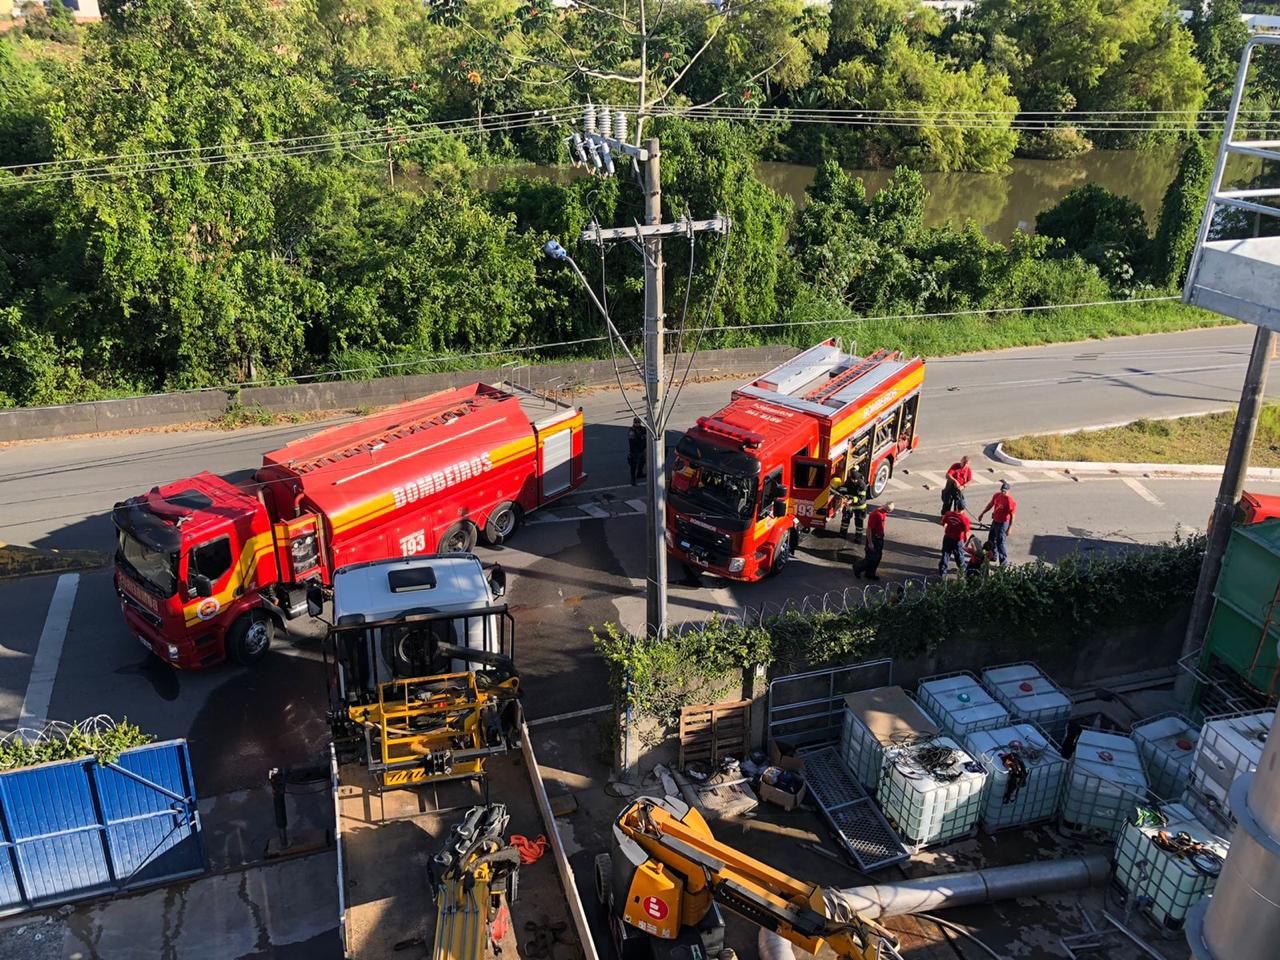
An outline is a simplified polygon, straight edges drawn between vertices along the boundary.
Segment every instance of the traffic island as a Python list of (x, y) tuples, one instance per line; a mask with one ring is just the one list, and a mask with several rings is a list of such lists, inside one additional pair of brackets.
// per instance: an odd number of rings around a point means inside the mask
[(110, 559), (106, 554), (91, 550), (72, 549), (64, 550), (38, 548), (0, 544), (0, 580), (12, 579), (54, 573), (76, 572), (95, 569), (106, 565)]
[[(1018, 437), (997, 442), (988, 451), (993, 459), (1016, 468), (1061, 471), (1074, 474), (1101, 473), (1119, 476), (1160, 475), (1214, 477), (1222, 475), (1223, 465), (1205, 461), (1219, 457), (1229, 444), (1235, 412), (1228, 410), (1165, 419), (1144, 419), (1062, 432)], [(1280, 481), (1280, 403), (1262, 410), (1248, 479), (1256, 481)]]

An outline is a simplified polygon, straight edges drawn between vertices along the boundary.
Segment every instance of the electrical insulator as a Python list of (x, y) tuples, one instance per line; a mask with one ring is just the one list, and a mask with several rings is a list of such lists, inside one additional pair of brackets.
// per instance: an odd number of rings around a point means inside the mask
[(597, 132), (596, 119), (596, 107), (592, 104), (587, 104), (584, 109), (583, 129), (588, 134), (593, 134)]
[(597, 116), (597, 122), (599, 131), (606, 137), (610, 135), (611, 129), (611, 110), (606, 106), (601, 106), (598, 111)]
[(624, 113), (620, 110), (614, 114), (613, 119), (614, 138), (621, 143), (625, 143), (627, 138), (627, 119)]
[(584, 143), (586, 150), (594, 168), (592, 172), (597, 172), (603, 169), (604, 164), (600, 154), (600, 146), (592, 139), (587, 139)]
[(587, 154), (582, 137), (577, 132), (573, 132), (569, 139), (571, 150), (571, 159), (575, 167), (585, 166), (588, 162)]

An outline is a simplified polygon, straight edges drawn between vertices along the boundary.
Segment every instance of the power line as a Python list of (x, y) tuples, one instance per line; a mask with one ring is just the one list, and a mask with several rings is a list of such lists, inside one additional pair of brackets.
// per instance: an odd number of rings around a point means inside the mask
[[(213, 166), (258, 160), (352, 151), (360, 148), (408, 143), (444, 136), (465, 136), (516, 131), (561, 124), (564, 118), (547, 110), (530, 113), (499, 115), (472, 121), (453, 121), (404, 127), (383, 127), (373, 131), (344, 131), (287, 141), (260, 141), (249, 144), (235, 144), (204, 148), (191, 148), (191, 152), (161, 151), (150, 154), (119, 155), (126, 162), (111, 162), (116, 158), (98, 158), (82, 161), (52, 161), (62, 167), (8, 178), (0, 178), (0, 186), (38, 185), (81, 179), (97, 179), (127, 174), (139, 174)], [(6, 172), (27, 169), (29, 165), (11, 165), (0, 170)], [(74, 166), (92, 162), (96, 166)], [(243, 147), (244, 153), (230, 152)]]

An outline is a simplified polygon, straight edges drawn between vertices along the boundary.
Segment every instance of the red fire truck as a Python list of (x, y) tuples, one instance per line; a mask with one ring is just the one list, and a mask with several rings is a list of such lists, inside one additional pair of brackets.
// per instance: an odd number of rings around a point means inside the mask
[(265, 656), (277, 625), (307, 612), (307, 587), (330, 585), (333, 570), (353, 563), (427, 553), (470, 552), (479, 536), (494, 544), (513, 534), (524, 515), (582, 483), (583, 419), (581, 410), (536, 395), (477, 384), (441, 392), (307, 437), (264, 455), (263, 465), (248, 482), (234, 483), (207, 472), (161, 486), (114, 506), (117, 545), (115, 581), (127, 625), (145, 647), (179, 668), (204, 668), (227, 658), (250, 664)]
[(868, 478), (872, 497), (881, 494), (898, 462), (916, 448), (920, 393), (925, 373), (924, 361), (884, 349), (864, 358), (848, 354), (833, 339), (820, 343), (733, 393), (732, 401), (715, 415), (700, 418), (678, 443), (672, 468), (666, 522), (669, 553), (692, 568), (735, 579), (756, 580), (780, 570), (793, 554), (801, 529), (825, 527), (831, 483), (856, 467)]

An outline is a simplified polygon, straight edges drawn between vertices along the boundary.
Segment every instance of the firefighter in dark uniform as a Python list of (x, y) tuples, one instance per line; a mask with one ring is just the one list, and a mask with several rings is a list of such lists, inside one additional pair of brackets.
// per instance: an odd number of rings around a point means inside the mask
[(852, 518), (855, 528), (854, 543), (861, 543), (869, 505), (869, 491), (867, 483), (858, 469), (854, 468), (843, 480), (834, 481), (831, 488), (832, 511), (838, 501), (841, 511), (841, 535), (846, 537)]

